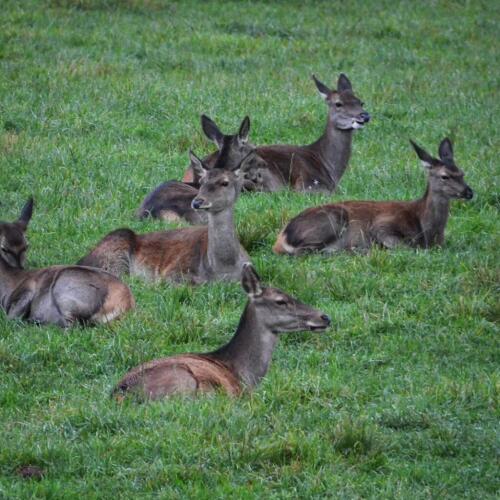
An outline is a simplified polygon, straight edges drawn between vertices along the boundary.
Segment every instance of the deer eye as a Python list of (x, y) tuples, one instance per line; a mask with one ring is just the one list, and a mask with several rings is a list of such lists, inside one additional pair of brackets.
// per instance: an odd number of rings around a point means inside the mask
[(288, 303), (284, 300), (282, 299), (278, 299), (274, 302), (276, 302), (276, 304), (281, 305), (285, 305)]
[(344, 105), (340, 102), (338, 100), (335, 104), (336, 107), (339, 108), (343, 106)]
[(442, 174), (441, 179), (446, 180), (450, 179), (451, 178), (447, 175), (443, 175)]
[(227, 187), (229, 184), (229, 182), (227, 181), (222, 181), (221, 184), (222, 186)]

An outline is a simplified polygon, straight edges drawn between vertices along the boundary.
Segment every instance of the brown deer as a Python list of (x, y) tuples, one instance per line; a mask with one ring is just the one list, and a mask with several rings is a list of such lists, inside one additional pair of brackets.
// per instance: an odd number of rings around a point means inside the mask
[(196, 394), (222, 390), (230, 395), (239, 395), (244, 390), (252, 390), (267, 373), (279, 333), (293, 332), (305, 330), (316, 331), (324, 330), (330, 325), (330, 318), (325, 314), (296, 300), (279, 289), (261, 286), (260, 280), (253, 267), (247, 262), (242, 271), (242, 286), (248, 296), (248, 301), (234, 336), (226, 345), (215, 351), (203, 354), (183, 354), (155, 360), (142, 364), (128, 372), (117, 385), (112, 394), (120, 399), (127, 394), (134, 394), (144, 399), (155, 400), (175, 394)]
[[(229, 170), (238, 167), (243, 175), (243, 182), (242, 186), (244, 190), (262, 190), (265, 173), (261, 172), (267, 165), (255, 152), (255, 148), (248, 140), (250, 121), (248, 117), (244, 118), (237, 134), (231, 135), (222, 134), (216, 124), (207, 115), (201, 115), (202, 128), (206, 136), (216, 144), (219, 150), (204, 163), (207, 168), (223, 168)], [(141, 219), (148, 217), (159, 218), (171, 222), (183, 219), (192, 224), (206, 224), (208, 220), (207, 212), (193, 209), (191, 203), (198, 193), (200, 185), (200, 179), (195, 173), (190, 182), (183, 182), (171, 180), (160, 185), (147, 195), (136, 215)], [(191, 171), (196, 173), (196, 169), (191, 166)], [(247, 159), (241, 164), (243, 158)]]
[(439, 159), (433, 157), (412, 141), (410, 141), (428, 174), (428, 182), (426, 192), (422, 198), (412, 201), (348, 201), (307, 209), (291, 220), (279, 235), (273, 249), (276, 253), (294, 255), (314, 251), (330, 252), (343, 249), (368, 248), (375, 244), (389, 249), (402, 244), (414, 247), (427, 248), (444, 243), (444, 232), (448, 217), (450, 199), (458, 198), (470, 200), (473, 196), (473, 191), (464, 181), (464, 173), (454, 163), (452, 142), (446, 137), (439, 146)]
[[(267, 169), (263, 169), (262, 191), (276, 191), (290, 186), (294, 190), (298, 191), (331, 192), (335, 189), (346, 169), (350, 158), (353, 131), (362, 128), (370, 120), (370, 116), (363, 108), (363, 103), (357, 98), (353, 92), (351, 83), (345, 74), (341, 74), (338, 80), (336, 90), (331, 90), (313, 75), (312, 77), (320, 94), (328, 106), (329, 110), (326, 128), (322, 136), (315, 142), (305, 146), (283, 145), (261, 146), (257, 147), (256, 153), (267, 165)], [(188, 169), (183, 178), (186, 182), (193, 181), (192, 169)], [(213, 161), (215, 153), (205, 159), (209, 162)]]
[(101, 268), (119, 276), (123, 274), (141, 275), (151, 279), (162, 279), (170, 281), (187, 281), (196, 284), (216, 280), (240, 280), (243, 263), (250, 259), (239, 242), (234, 225), (234, 206), (241, 189), (240, 169), (228, 170), (222, 168), (206, 169), (201, 160), (191, 153), (191, 159), (201, 179), (201, 187), (191, 206), (196, 210), (205, 210), (208, 215), (208, 226), (185, 228), (139, 235), (128, 229), (119, 229), (107, 235), (87, 256), (80, 260), (79, 264)]
[(78, 266), (56, 266), (35, 270), (24, 270), (27, 247), (25, 234), (33, 212), (33, 199), (30, 199), (25, 205), (18, 220), (12, 223), (0, 222), (0, 305), (9, 318), (21, 318), (44, 324), (51, 323), (65, 328), (72, 326), (75, 322), (88, 323), (105, 323), (112, 320), (134, 307), (134, 299), (129, 288), (114, 276), (101, 270)]

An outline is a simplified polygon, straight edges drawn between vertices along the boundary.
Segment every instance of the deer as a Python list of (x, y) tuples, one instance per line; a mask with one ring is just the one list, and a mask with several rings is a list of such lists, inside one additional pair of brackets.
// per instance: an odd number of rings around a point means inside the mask
[(427, 249), (434, 246), (442, 246), (444, 242), (444, 234), (449, 214), (450, 199), (473, 199), (473, 190), (464, 182), (464, 173), (455, 163), (452, 142), (448, 137), (440, 142), (437, 159), (414, 142), (410, 141), (427, 174), (427, 187), (423, 197), (412, 201), (346, 201), (307, 209), (292, 219), (280, 233), (273, 247), (274, 253), (294, 256), (309, 252), (321, 252), (330, 253), (338, 250), (367, 249), (374, 245), (389, 249), (402, 245)]
[(72, 327), (75, 323), (90, 324), (103, 324), (111, 321), (134, 307), (134, 298), (128, 286), (114, 276), (101, 270), (71, 265), (67, 266), (63, 265), (31, 270), (25, 270), (27, 247), (26, 233), (33, 211), (33, 198), (29, 198), (22, 209), (19, 219), (13, 222), (0, 222), (0, 305), (10, 319), (19, 318), (41, 324), (53, 324), (63, 328)]
[(231, 396), (238, 396), (245, 392), (251, 392), (261, 381), (268, 371), (275, 346), (281, 333), (304, 331), (322, 331), (327, 329), (331, 322), (328, 315), (308, 305), (302, 303), (279, 289), (263, 286), (253, 266), (249, 263), (244, 263), (240, 284), (247, 295), (248, 300), (235, 333), (229, 342), (217, 350), (202, 354), (182, 354), (158, 359), (144, 363), (130, 370), (118, 383), (111, 394), (120, 401), (129, 394), (145, 400), (156, 400), (178, 394), (191, 395), (195, 396), (219, 390)]
[(191, 203), (193, 209), (206, 211), (208, 218), (207, 226), (188, 227), (144, 234), (137, 234), (129, 229), (118, 229), (105, 236), (90, 253), (79, 261), (79, 265), (101, 268), (117, 276), (125, 274), (142, 276), (147, 279), (198, 284), (216, 280), (229, 281), (240, 279), (243, 263), (249, 260), (249, 256), (239, 242), (234, 223), (234, 206), (241, 190), (242, 178), (239, 165), (234, 171), (221, 168), (207, 169), (203, 162), (191, 151), (191, 160), (200, 178), (201, 186), (198, 193)]
[[(262, 168), (262, 184), (260, 190), (270, 192), (276, 191), (289, 187), (293, 190), (301, 192), (323, 192), (330, 193), (335, 190), (347, 168), (351, 154), (353, 132), (364, 127), (370, 120), (370, 114), (363, 109), (364, 103), (354, 94), (351, 82), (345, 74), (341, 73), (338, 79), (336, 89), (330, 89), (312, 74), (312, 78), (320, 95), (328, 106), (328, 117), (326, 127), (320, 138), (311, 144), (303, 146), (283, 145), (257, 146), (256, 154), (264, 161), (267, 167)], [(194, 179), (191, 167), (185, 173), (183, 180), (191, 183)], [(215, 153), (205, 158), (207, 162), (214, 161)]]
[[(238, 133), (231, 135), (223, 134), (215, 122), (205, 115), (201, 115), (202, 128), (206, 136), (216, 144), (218, 151), (207, 159), (203, 160), (206, 168), (224, 168), (230, 170), (239, 166), (243, 175), (242, 189), (248, 191), (262, 191), (266, 172), (262, 171), (268, 166), (255, 152), (255, 147), (248, 140), (250, 128), (250, 118), (246, 116), (240, 126)], [(146, 196), (137, 212), (139, 219), (150, 217), (162, 219), (168, 222), (178, 222), (183, 220), (193, 224), (207, 224), (208, 217), (206, 212), (193, 209), (191, 203), (198, 193), (200, 185), (200, 178), (196, 173), (197, 169), (191, 160), (191, 170), (194, 174), (189, 181), (182, 181), (170, 180), (158, 186)], [(246, 158), (245, 162), (241, 163), (242, 158)]]

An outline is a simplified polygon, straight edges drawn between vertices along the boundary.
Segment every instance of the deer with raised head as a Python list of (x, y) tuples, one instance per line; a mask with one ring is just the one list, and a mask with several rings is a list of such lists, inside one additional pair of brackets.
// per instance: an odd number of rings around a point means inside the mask
[(113, 395), (121, 399), (127, 394), (134, 394), (144, 399), (155, 400), (175, 394), (189, 394), (194, 395), (220, 390), (235, 396), (241, 394), (244, 390), (251, 391), (262, 379), (268, 371), (272, 355), (280, 333), (303, 331), (323, 331), (330, 325), (330, 319), (326, 314), (300, 302), (277, 288), (263, 287), (253, 267), (247, 263), (243, 268), (241, 284), (248, 297), (247, 303), (234, 336), (226, 345), (215, 351), (203, 354), (184, 354), (158, 359), (142, 364), (128, 372), (117, 385), (113, 391)]
[(141, 275), (151, 279), (162, 279), (170, 281), (187, 281), (195, 284), (217, 280), (240, 280), (243, 263), (250, 259), (239, 242), (234, 223), (234, 206), (241, 190), (242, 181), (239, 168), (232, 170), (217, 168), (208, 170), (200, 159), (191, 152), (191, 159), (201, 180), (201, 186), (197, 195), (192, 201), (192, 207), (196, 210), (205, 210), (208, 215), (208, 226), (191, 227), (139, 235), (128, 229), (119, 229), (107, 235), (87, 256), (80, 260), (79, 264), (101, 268), (119, 276), (123, 274)]
[[(363, 108), (363, 104), (353, 91), (351, 83), (345, 74), (340, 74), (335, 91), (330, 89), (313, 75), (313, 79), (320, 94), (328, 106), (328, 115), (327, 124), (323, 134), (318, 140), (306, 146), (284, 145), (258, 146), (256, 150), (257, 155), (268, 165), (263, 170), (261, 191), (276, 191), (290, 186), (293, 190), (307, 192), (331, 192), (336, 188), (348, 165), (351, 153), (352, 138), (354, 130), (363, 128), (370, 119), (370, 115)], [(184, 181), (193, 181), (192, 169), (188, 169), (184, 176)], [(215, 153), (206, 158), (207, 161), (213, 161)]]
[(401, 245), (425, 248), (444, 244), (444, 233), (449, 213), (450, 199), (472, 199), (473, 191), (464, 181), (464, 172), (455, 165), (451, 140), (444, 138), (439, 147), (439, 158), (433, 157), (411, 140), (411, 143), (427, 172), (428, 182), (424, 197), (413, 201), (348, 201), (325, 205), (305, 210), (289, 222), (279, 235), (273, 249), (275, 253), (294, 255), (312, 251), (331, 252), (336, 250), (362, 248), (366, 249), (375, 244), (387, 248), (391, 248)]
[[(267, 164), (255, 153), (255, 146), (249, 143), (250, 120), (247, 115), (244, 119), (237, 134), (229, 135), (223, 134), (215, 123), (207, 115), (202, 115), (201, 120), (203, 130), (206, 136), (216, 144), (218, 151), (204, 162), (206, 168), (218, 168), (222, 167), (227, 170), (239, 167), (243, 179), (242, 188), (246, 190), (262, 190), (266, 173), (262, 172)], [(137, 213), (138, 217), (142, 219), (148, 217), (159, 218), (171, 222), (183, 219), (192, 224), (206, 224), (208, 220), (207, 212), (193, 209), (191, 203), (198, 193), (200, 185), (200, 178), (196, 173), (196, 169), (192, 160), (190, 169), (193, 174), (189, 182), (170, 180), (160, 185), (147, 195)]]
[(78, 266), (56, 266), (35, 270), (24, 270), (27, 249), (26, 232), (33, 210), (33, 199), (30, 199), (23, 208), (19, 219), (12, 223), (0, 222), (0, 305), (9, 318), (20, 318), (43, 324), (53, 324), (66, 328), (77, 322), (84, 323), (105, 323), (114, 319), (134, 307), (134, 299), (129, 288), (114, 276), (101, 270)]

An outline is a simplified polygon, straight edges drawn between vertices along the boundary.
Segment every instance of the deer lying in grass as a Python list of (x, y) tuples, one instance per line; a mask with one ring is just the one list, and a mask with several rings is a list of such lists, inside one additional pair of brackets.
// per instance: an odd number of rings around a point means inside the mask
[(30, 199), (25, 205), (18, 220), (12, 223), (0, 222), (0, 304), (10, 318), (23, 318), (39, 323), (51, 323), (66, 328), (76, 322), (89, 323), (105, 323), (112, 320), (134, 307), (134, 299), (128, 287), (115, 277), (110, 274), (100, 270), (77, 266), (54, 266), (37, 270), (24, 270), (27, 247), (25, 234), (32, 215), (33, 199)]
[(155, 360), (140, 365), (126, 374), (114, 389), (113, 394), (119, 398), (131, 393), (145, 399), (155, 400), (174, 394), (194, 394), (210, 392), (220, 389), (231, 395), (238, 395), (244, 390), (252, 390), (267, 373), (279, 333), (307, 330), (314, 331), (324, 330), (330, 325), (330, 318), (322, 312), (300, 302), (276, 288), (263, 287), (253, 267), (245, 263), (242, 274), (242, 286), (248, 296), (248, 301), (235, 334), (227, 344), (216, 351), (204, 354), (183, 354)]
[[(363, 104), (353, 93), (351, 83), (345, 74), (341, 74), (338, 81), (336, 90), (331, 90), (313, 75), (313, 79), (321, 96), (322, 96), (329, 108), (327, 124), (323, 135), (315, 142), (305, 146), (283, 145), (259, 146), (256, 151), (259, 157), (263, 159), (267, 167), (262, 169), (261, 191), (276, 191), (290, 186), (294, 190), (299, 191), (332, 192), (338, 184), (348, 165), (350, 157), (353, 131), (362, 128), (370, 120), (370, 116), (363, 108)], [(193, 181), (192, 169), (188, 169), (183, 178), (186, 182)], [(207, 161), (213, 161), (215, 153), (206, 158)]]
[(139, 235), (128, 229), (119, 229), (107, 235), (90, 254), (80, 260), (80, 264), (104, 269), (118, 276), (124, 274), (141, 275), (151, 279), (162, 279), (170, 281), (187, 281), (196, 284), (216, 280), (240, 280), (243, 263), (250, 259), (239, 242), (234, 225), (234, 206), (240, 192), (242, 184), (239, 167), (233, 171), (220, 168), (207, 170), (200, 159), (191, 153), (191, 159), (201, 178), (201, 187), (191, 206), (196, 210), (205, 210), (208, 215), (208, 226), (185, 228)]
[(417, 154), (428, 173), (428, 182), (426, 191), (423, 197), (414, 201), (394, 201), (390, 202), (368, 201), (348, 201), (307, 209), (289, 222), (279, 235), (273, 249), (278, 254), (298, 255), (305, 252), (316, 251), (330, 252), (343, 249), (368, 248), (375, 244), (388, 248), (403, 244), (414, 247), (427, 248), (444, 243), (444, 232), (448, 217), (450, 199), (459, 198), (470, 200), (473, 196), (473, 191), (464, 181), (464, 173), (455, 165), (451, 141), (445, 137), (439, 147), (439, 159), (433, 157), (416, 144), (411, 142)]
[[(248, 138), (250, 127), (250, 121), (248, 117), (244, 119), (237, 134), (231, 135), (224, 135), (212, 120), (203, 114), (201, 120), (203, 130), (206, 136), (214, 142), (220, 150), (203, 162), (207, 168), (218, 168), (222, 166), (228, 170), (239, 167), (243, 176), (243, 189), (248, 190), (261, 190), (265, 175), (262, 171), (267, 165), (255, 152), (255, 147), (248, 142)], [(183, 182), (172, 180), (163, 183), (147, 195), (137, 213), (138, 218), (143, 219), (149, 216), (162, 219), (171, 222), (183, 219), (193, 224), (206, 224), (208, 220), (207, 213), (192, 208), (191, 203), (198, 193), (200, 183), (200, 179), (191, 166), (191, 171), (195, 173), (190, 182)], [(242, 163), (243, 158), (247, 159)]]

